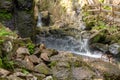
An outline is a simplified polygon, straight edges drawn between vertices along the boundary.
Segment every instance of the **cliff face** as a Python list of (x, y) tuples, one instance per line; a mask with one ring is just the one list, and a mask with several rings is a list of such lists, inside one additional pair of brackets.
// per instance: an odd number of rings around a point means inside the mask
[(0, 0), (0, 22), (1, 22), (6, 26), (13, 30), (17, 30), (19, 35), (22, 37), (30, 37), (32, 34), (31, 35), (33, 28), (32, 29), (33, 25), (33, 8), (32, 10), (33, 6), (33, 1), (31, 0)]

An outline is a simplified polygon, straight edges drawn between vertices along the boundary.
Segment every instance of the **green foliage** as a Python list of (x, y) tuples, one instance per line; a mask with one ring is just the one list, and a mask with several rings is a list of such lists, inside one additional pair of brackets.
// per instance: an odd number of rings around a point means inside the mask
[(5, 27), (1, 27), (3, 28), (0, 28), (0, 36), (4, 36), (12, 34), (10, 33), (12, 32), (8, 32)]
[(0, 60), (0, 67), (3, 67), (3, 63), (1, 57)]
[(0, 21), (3, 20), (10, 20), (12, 18), (12, 14), (8, 12), (5, 10), (0, 10)]
[(9, 58), (5, 57), (2, 57), (4, 58), (0, 58), (0, 67), (7, 69), (12, 69), (13, 71), (14, 67), (14, 62), (7, 59)]
[(92, 28), (93, 29), (97, 30), (106, 29), (107, 27), (103, 21), (98, 21), (98, 27), (97, 25)]
[(29, 43), (28, 42), (27, 47), (29, 50), (30, 54), (33, 54), (34, 53), (34, 49), (35, 45), (33, 43)]
[(4, 42), (4, 40), (0, 40), (0, 44)]
[(53, 61), (48, 65), (51, 67), (52, 67), (56, 66), (57, 62), (58, 61)]
[(23, 68), (22, 71), (22, 73), (27, 74), (25, 75), (29, 74), (29, 71)]
[(104, 6), (103, 9), (110, 10), (111, 10), (111, 7), (109, 6)]

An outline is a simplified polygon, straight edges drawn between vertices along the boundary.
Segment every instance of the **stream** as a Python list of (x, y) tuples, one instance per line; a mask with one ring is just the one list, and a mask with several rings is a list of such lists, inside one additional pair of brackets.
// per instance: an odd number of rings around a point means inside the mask
[(58, 37), (51, 35), (52, 36), (44, 37), (40, 37), (37, 39), (37, 43), (41, 43), (45, 44), (47, 48), (50, 48), (55, 49), (59, 51), (69, 51), (73, 53), (78, 54), (85, 56), (96, 58), (101, 58), (102, 54), (101, 52), (97, 51), (91, 51), (89, 48), (89, 39), (85, 39), (79, 38), (81, 39), (75, 39), (74, 37), (70, 36)]

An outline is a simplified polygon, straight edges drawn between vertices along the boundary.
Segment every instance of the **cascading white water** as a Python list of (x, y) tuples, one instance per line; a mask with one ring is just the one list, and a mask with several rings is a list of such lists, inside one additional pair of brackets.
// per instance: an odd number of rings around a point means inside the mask
[(81, 52), (73, 51), (74, 53), (86, 56), (97, 58), (101, 58), (102, 54), (103, 53), (97, 52), (92, 52), (89, 48), (89, 44), (88, 46), (89, 39), (80, 39), (81, 46), (80, 51)]
[(38, 41), (40, 41), (40, 43), (44, 43), (48, 49), (49, 48), (55, 49), (61, 51), (69, 51), (73, 53), (82, 55), (96, 58), (101, 58), (102, 54), (102, 53), (95, 51), (94, 52), (90, 51), (89, 46), (89, 42), (88, 44), (89, 40), (90, 39), (84, 39), (82, 38), (78, 39), (78, 40), (70, 36), (66, 36), (63, 38), (51, 36), (47, 37), (41, 38), (40, 37)]
[(38, 27), (42, 27), (42, 16), (40, 12), (38, 15), (37, 26)]

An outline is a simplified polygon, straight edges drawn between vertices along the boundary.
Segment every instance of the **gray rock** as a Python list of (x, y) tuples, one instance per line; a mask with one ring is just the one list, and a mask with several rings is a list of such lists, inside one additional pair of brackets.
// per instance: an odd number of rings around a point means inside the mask
[(27, 68), (25, 69), (33, 70), (34, 68), (34, 66), (32, 62), (30, 61), (29, 56), (25, 56), (24, 60), (18, 59), (20, 58), (15, 59), (15, 65), (21, 68)]
[(113, 43), (115, 44), (111, 44), (109, 47), (109, 51), (113, 54), (115, 55), (119, 53), (120, 53), (120, 45), (117, 43)]
[(29, 58), (32, 63), (39, 63), (40, 62), (39, 58), (35, 55), (30, 55)]
[[(105, 75), (105, 76), (109, 75), (108, 78), (112, 78), (110, 79), (113, 80), (115, 79), (111, 79), (113, 78), (118, 79), (120, 75), (120, 69), (118, 65), (107, 63), (109, 62), (99, 61), (95, 61), (90, 63), (92, 64), (90, 65), (92, 68), (97, 70), (98, 71), (100, 72), (98, 73)], [(109, 77), (112, 76), (113, 76), (114, 74), (114, 77)], [(107, 74), (108, 75), (106, 75), (106, 74)]]
[(50, 69), (43, 63), (41, 63), (39, 64), (34, 67), (34, 71), (38, 72), (39, 73), (47, 75), (50, 74)]
[(78, 67), (79, 68), (75, 68), (72, 70), (73, 78), (75, 80), (91, 80), (91, 78), (95, 76), (95, 73), (92, 71), (86, 68)]
[(40, 58), (44, 60), (45, 61), (49, 61), (48, 53), (42, 53), (40, 56)]
[(37, 77), (36, 77), (29, 73), (27, 74), (25, 74), (21, 72), (16, 72), (11, 75), (7, 77), (11, 79), (9, 80), (37, 80)]
[(24, 56), (25, 55), (29, 55), (30, 54), (28, 49), (24, 47), (20, 47), (16, 50), (17, 58), (20, 58)]
[(43, 80), (46, 76), (43, 74), (37, 73), (33, 73), (33, 75), (37, 77), (38, 80)]
[(95, 44), (91, 44), (90, 47), (91, 49), (96, 51), (97, 50), (102, 51), (104, 53), (108, 51), (108, 46), (104, 44), (98, 43), (93, 43)]
[(30, 60), (29, 56), (26, 56), (24, 60), (22, 61), (26, 64), (24, 64), (27, 69), (32, 70), (33, 70), (34, 66), (32, 62)]
[(9, 80), (23, 80), (25, 79), (21, 79), (21, 78), (14, 75), (11, 75), (6, 78)]
[(57, 79), (55, 80), (73, 80), (69, 78), (72, 78), (70, 76), (72, 75), (69, 73), (71, 73), (69, 69), (64, 69), (66, 68), (59, 69), (53, 68), (52, 73), (53, 73), (53, 77)]

